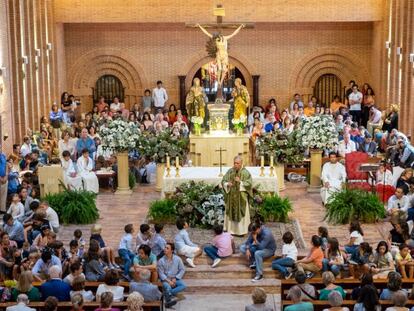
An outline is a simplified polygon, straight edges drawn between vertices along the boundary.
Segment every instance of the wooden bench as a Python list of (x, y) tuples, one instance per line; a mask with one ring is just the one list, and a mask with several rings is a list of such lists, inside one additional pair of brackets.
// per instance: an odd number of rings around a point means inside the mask
[[(311, 302), (313, 306), (315, 311), (320, 311), (324, 309), (329, 308), (331, 307), (328, 301), (314, 300), (310, 301)], [(351, 310), (353, 310), (353, 306), (357, 303), (355, 300), (344, 300), (342, 306), (343, 307), (347, 307)], [(380, 303), (382, 307), (382, 310), (393, 305), (392, 301), (388, 300), (381, 300)], [(290, 300), (282, 300), (282, 310), (287, 306), (295, 304)], [(410, 307), (414, 305), (414, 300), (408, 300), (406, 307)]]
[[(335, 284), (339, 285), (345, 289), (345, 290), (350, 289), (356, 288), (356, 287), (360, 286), (361, 282), (357, 279), (336, 279)], [(290, 279), (288, 280), (281, 280), (281, 292), (283, 293), (288, 290), (293, 286), (298, 285), (294, 279)], [(317, 289), (321, 289), (325, 287), (323, 283), (322, 278), (313, 278), (306, 281), (306, 283), (313, 285)], [(374, 284), (377, 289), (382, 289), (386, 288), (387, 284), (387, 279), (375, 279)], [(411, 289), (414, 283), (414, 279), (402, 279), (402, 288)]]
[[(149, 311), (153, 308), (160, 308), (160, 310), (163, 310), (163, 306), (161, 301), (157, 302), (148, 302), (144, 304), (143, 309)], [(100, 306), (98, 302), (85, 302), (83, 308), (86, 311), (90, 311), (94, 310)], [(58, 307), (58, 311), (65, 310), (71, 310), (72, 306), (71, 302), (59, 302)], [(118, 308), (122, 310), (127, 310), (127, 302), (123, 302), (114, 302), (112, 305), (113, 308)], [(36, 309), (41, 311), (44, 306), (44, 302), (30, 302), (28, 306)], [(13, 303), (0, 303), (0, 310), (4, 310), (10, 306), (17, 305), (14, 301)]]

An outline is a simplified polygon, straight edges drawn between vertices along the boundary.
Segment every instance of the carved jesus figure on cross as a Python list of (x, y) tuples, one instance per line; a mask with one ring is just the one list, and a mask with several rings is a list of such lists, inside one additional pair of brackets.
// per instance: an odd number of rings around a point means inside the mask
[(214, 40), (216, 48), (216, 52), (217, 74), (217, 80), (221, 88), (222, 85), (228, 70), (229, 61), (228, 58), (228, 40), (237, 35), (240, 30), (246, 26), (242, 24), (230, 35), (225, 36), (220, 33), (214, 35), (210, 33), (204, 28), (199, 24), (195, 25), (200, 28), (204, 34), (205, 34), (210, 38)]

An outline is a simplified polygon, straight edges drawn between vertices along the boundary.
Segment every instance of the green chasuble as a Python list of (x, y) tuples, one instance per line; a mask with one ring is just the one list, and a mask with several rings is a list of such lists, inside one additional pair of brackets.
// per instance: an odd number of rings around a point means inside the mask
[[(225, 190), (225, 199), (226, 207), (225, 212), (227, 217), (232, 221), (239, 222), (246, 214), (246, 209), (248, 206), (248, 202), (249, 196), (252, 196), (252, 178), (250, 174), (246, 168), (241, 168), (238, 172), (234, 168), (230, 168), (224, 176), (222, 182), (223, 187)], [(245, 191), (240, 191), (240, 182), (235, 182), (235, 176), (239, 176)], [(225, 183), (232, 182), (233, 186), (231, 187), (226, 187)]]

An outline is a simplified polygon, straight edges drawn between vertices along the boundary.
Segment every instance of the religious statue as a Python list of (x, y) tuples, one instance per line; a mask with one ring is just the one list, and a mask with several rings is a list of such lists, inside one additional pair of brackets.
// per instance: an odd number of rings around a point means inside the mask
[(242, 82), (240, 78), (236, 78), (235, 80), (235, 84), (232, 93), (232, 95), (234, 99), (234, 119), (239, 119), (242, 115), (246, 116), (246, 110), (248, 106), (249, 108), (250, 102), (250, 97), (248, 91), (246, 87), (242, 85)]
[(200, 24), (196, 24), (202, 31), (205, 34), (211, 39), (207, 44), (207, 48), (210, 56), (215, 57), (217, 66), (217, 80), (221, 88), (222, 85), (228, 70), (229, 61), (228, 58), (228, 40), (237, 34), (246, 25), (242, 24), (230, 35), (224, 36), (220, 33), (211, 34), (204, 28)]
[(232, 234), (239, 235), (244, 235), (248, 233), (248, 227), (250, 223), (249, 199), (252, 195), (252, 177), (248, 170), (242, 166), (242, 159), (239, 155), (234, 158), (234, 164), (232, 168), (227, 171), (223, 178), (222, 183), (225, 193), (225, 201), (224, 230), (225, 230)]
[(187, 95), (186, 100), (186, 109), (189, 117), (191, 120), (191, 117), (196, 116), (201, 117), (204, 121), (205, 115), (205, 105), (206, 107), (205, 97), (206, 97), (202, 87), (201, 87), (199, 78), (194, 78), (193, 81), (193, 85)]

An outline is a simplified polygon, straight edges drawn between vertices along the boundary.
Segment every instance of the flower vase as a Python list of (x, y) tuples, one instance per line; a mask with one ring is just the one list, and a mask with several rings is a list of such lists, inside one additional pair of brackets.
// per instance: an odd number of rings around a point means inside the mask
[(117, 155), (118, 172), (117, 174), (118, 186), (116, 191), (115, 194), (123, 195), (128, 194), (128, 195), (132, 193), (132, 191), (129, 186), (129, 169), (128, 152), (118, 152)]
[(243, 128), (239, 127), (237, 127), (236, 134), (237, 132), (237, 136), (242, 136), (243, 134)]
[(319, 192), (321, 187), (321, 181), (322, 159), (322, 150), (318, 149), (310, 149), (310, 155), (311, 159), (310, 168), (310, 184), (308, 188), (308, 192)]
[(201, 134), (201, 126), (199, 125), (194, 127), (195, 134), (196, 136), (200, 136)]

